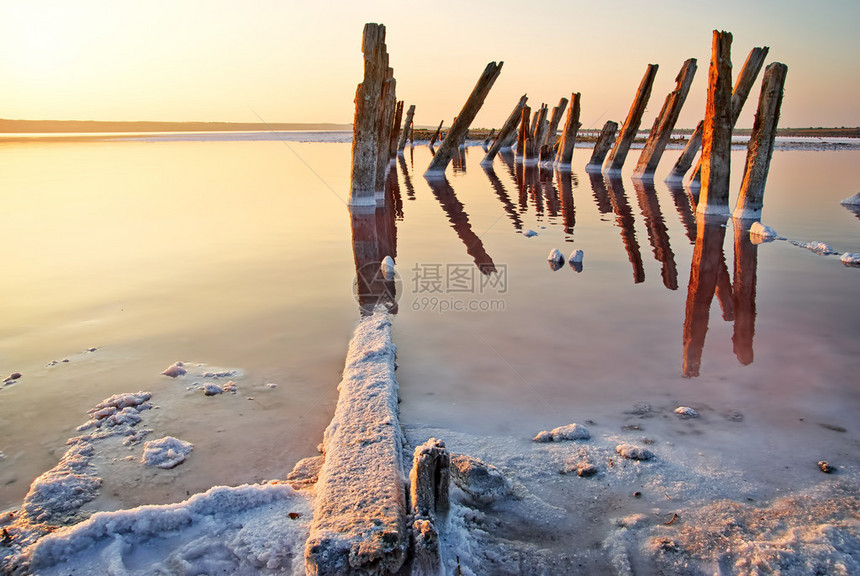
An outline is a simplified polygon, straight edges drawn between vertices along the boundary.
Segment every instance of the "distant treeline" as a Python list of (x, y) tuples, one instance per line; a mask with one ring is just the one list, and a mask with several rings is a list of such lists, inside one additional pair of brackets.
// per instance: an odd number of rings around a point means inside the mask
[(0, 133), (62, 133), (131, 132), (224, 132), (247, 131), (296, 130), (318, 131), (323, 130), (352, 130), (352, 124), (316, 123), (240, 123), (218, 122), (161, 122), (141, 121), (121, 122), (99, 121), (18, 120), (0, 119)]

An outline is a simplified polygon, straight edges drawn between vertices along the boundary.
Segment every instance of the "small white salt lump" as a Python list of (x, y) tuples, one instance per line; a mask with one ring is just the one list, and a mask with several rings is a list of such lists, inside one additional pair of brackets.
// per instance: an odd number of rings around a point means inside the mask
[(539, 234), (535, 231), (530, 229), (523, 233), (524, 236), (528, 238), (533, 237), (538, 235)]
[(145, 443), (141, 462), (148, 466), (155, 466), (165, 469), (170, 469), (182, 463), (193, 449), (193, 444), (183, 441), (171, 436), (168, 436), (157, 440), (150, 441)]
[(759, 222), (754, 222), (750, 228), (750, 233), (751, 237), (756, 236), (766, 239), (774, 239), (778, 237), (778, 235), (774, 229), (768, 226), (763, 225)]
[(582, 250), (575, 250), (571, 255), (569, 258), (569, 263), (582, 263), (584, 254)]
[(550, 253), (548, 257), (548, 261), (556, 263), (564, 263), (565, 259), (562, 253), (557, 249), (553, 249)]
[(616, 452), (621, 456), (628, 459), (637, 460), (649, 460), (655, 457), (653, 453), (646, 449), (629, 444), (621, 444), (616, 447)]
[(207, 396), (212, 396), (220, 394), (224, 391), (221, 387), (216, 384), (206, 382), (208, 383), (204, 383), (203, 388), (204, 394)]
[(386, 256), (382, 261), (380, 266), (381, 272), (383, 276), (386, 280), (391, 280), (394, 278), (395, 270), (395, 265), (393, 260), (390, 256)]
[(685, 406), (678, 406), (673, 412), (685, 418), (694, 418), (698, 417), (698, 413), (692, 408)]
[(841, 255), (840, 261), (846, 266), (860, 267), (860, 252), (854, 253), (847, 252)]
[(186, 371), (184, 367), (182, 362), (176, 362), (161, 373), (162, 374), (174, 378), (186, 374)]

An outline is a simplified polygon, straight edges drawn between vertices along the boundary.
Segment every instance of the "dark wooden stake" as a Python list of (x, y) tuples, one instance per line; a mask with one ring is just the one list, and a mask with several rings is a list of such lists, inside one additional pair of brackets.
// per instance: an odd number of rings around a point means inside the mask
[(440, 137), (444, 120), (440, 121), (440, 123), (437, 129), (431, 138), (429, 145), (431, 148)]
[(495, 157), (504, 146), (512, 134), (516, 135), (516, 129), (520, 121), (523, 107), (525, 106), (528, 97), (524, 94), (520, 99), (499, 131), (496, 140), (490, 147), (481, 163), (484, 164), (491, 164)]
[(702, 187), (696, 212), (703, 214), (726, 214), (728, 210), (732, 125), (732, 91), (731, 86), (732, 66), (730, 56), (732, 37), (731, 33), (713, 31), (712, 54), (709, 70), (709, 79), (703, 139)]
[(681, 155), (665, 180), (666, 183), (677, 183), (682, 181), (684, 175), (690, 168), (701, 146), (704, 125), (704, 121), (700, 121), (687, 143)]
[(581, 125), (579, 121), (580, 117), (580, 93), (572, 93), (570, 102), (571, 103), (559, 145), (559, 152), (556, 158), (556, 163), (557, 167), (563, 170), (571, 170), (572, 157), (576, 141), (578, 130)]
[(671, 137), (673, 130), (690, 89), (697, 67), (697, 62), (694, 57), (684, 62), (676, 78), (676, 88), (668, 94), (661, 111), (655, 120), (635, 169), (633, 175), (640, 178), (653, 177), (654, 172)]
[(606, 156), (611, 146), (618, 128), (617, 122), (611, 121), (607, 121), (604, 126), (596, 142), (589, 162), (586, 166), (586, 171), (600, 171)]
[[(732, 96), (732, 128), (735, 125), (741, 113), (749, 94), (762, 67), (769, 50), (769, 47), (756, 47), (751, 50), (740, 72), (736, 81)], [(701, 156), (692, 174), (690, 183), (693, 185), (700, 185), (701, 177), (701, 166), (702, 160)]]
[(487, 66), (477, 82), (473, 90), (445, 139), (425, 172), (425, 176), (435, 174), (443, 174), (461, 140), (467, 132), (471, 123), (481, 107), (485, 99), (501, 71), (504, 62), (491, 62)]
[(490, 141), (492, 140), (496, 133), (494, 128), (492, 128), (488, 135), (483, 144), (485, 147), (489, 145)]
[(531, 131), (526, 141), (525, 157), (524, 161), (526, 165), (536, 165), (539, 160), (539, 147), (548, 126), (547, 116), (548, 112), (548, 105), (542, 104), (540, 110), (535, 112), (533, 118)]
[(605, 163), (604, 170), (613, 173), (620, 173), (630, 148), (637, 134), (651, 91), (658, 68), (657, 64), (649, 64), (641, 82), (627, 118)]
[(760, 219), (763, 202), (763, 196), (773, 150), (773, 145), (782, 102), (784, 85), (787, 72), (787, 65), (777, 62), (768, 65), (765, 71), (759, 103), (749, 143), (745, 169), (737, 205), (732, 217), (746, 219)]
[[(403, 131), (397, 149), (402, 152), (405, 148), (407, 140), (412, 128), (413, 124), (413, 120), (415, 109), (415, 105), (410, 105), (409, 109), (408, 109), (403, 127)], [(401, 110), (402, 112), (402, 105)]]
[(529, 106), (523, 105), (521, 113), (516, 152), (516, 162), (522, 163), (524, 159), (524, 153), (529, 131), (529, 122), (531, 115), (531, 110)]
[(407, 131), (403, 131), (401, 136), (400, 124), (402, 120), (403, 115), (404, 101), (397, 101), (389, 139), (390, 145), (390, 158), (395, 158), (397, 154), (399, 140), (406, 137)]
[(557, 134), (561, 118), (567, 108), (568, 103), (568, 99), (564, 97), (560, 99), (558, 106), (554, 107), (552, 113), (547, 132), (544, 136), (541, 147), (540, 153), (540, 158), (541, 162), (547, 162), (552, 163), (555, 159), (554, 153), (558, 139)]
[(387, 79), (388, 69), (388, 56), (385, 41), (385, 25), (369, 23), (364, 26), (362, 45), (362, 50), (364, 57), (364, 79), (357, 87), (355, 99), (355, 112), (352, 151), (353, 156), (350, 193), (350, 206), (375, 206), (376, 174), (379, 146), (380, 104), (383, 82)]

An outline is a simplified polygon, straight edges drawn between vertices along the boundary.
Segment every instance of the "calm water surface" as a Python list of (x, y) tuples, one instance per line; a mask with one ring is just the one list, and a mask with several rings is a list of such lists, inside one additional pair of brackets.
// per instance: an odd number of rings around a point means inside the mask
[[(441, 182), (429, 183), (421, 176), (431, 157), (426, 146), (408, 151), (390, 180), (387, 209), (351, 218), (343, 202), (349, 186), (349, 144), (211, 141), (20, 144), (0, 147), (0, 217), (3, 221), (0, 348), (0, 371), (25, 375), (0, 395), (0, 509), (17, 506), (33, 478), (53, 466), (88, 409), (110, 394), (147, 389), (160, 409), (149, 416), (156, 435), (173, 435), (196, 444), (192, 457), (175, 471), (146, 471), (135, 461), (116, 465), (106, 483), (104, 508), (175, 500), (217, 484), (232, 484), (284, 476), (298, 459), (313, 454), (332, 413), (349, 335), (356, 320), (381, 291), (397, 291), (395, 327), (404, 422), (484, 435), (512, 435), (526, 440), (540, 430), (587, 419), (615, 430), (637, 403), (659, 407), (689, 404), (711, 417), (713, 435), (707, 439), (677, 438), (679, 444), (723, 450), (754, 470), (764, 453), (795, 448), (811, 456), (833, 450), (857, 452), (858, 358), (860, 271), (782, 241), (756, 246), (739, 223), (698, 225), (688, 191), (661, 183), (679, 151), (667, 151), (654, 186), (590, 175), (582, 169), (590, 150), (576, 149), (573, 174), (518, 170), (499, 157), (491, 171), (480, 167), (481, 150), (470, 148)], [(860, 219), (838, 201), (857, 192), (852, 174), (860, 152), (776, 151), (765, 197), (763, 221), (794, 241), (824, 241), (840, 252), (860, 252)], [(238, 395), (209, 398), (159, 374), (175, 360), (241, 370)], [(567, 265), (554, 272), (545, 259), (552, 248), (585, 252), (581, 272)], [(400, 277), (392, 285), (375, 277), (380, 258), (392, 254)], [(723, 414), (744, 414), (744, 437), (735, 436)], [(738, 189), (744, 152), (733, 153), (733, 191)], [(139, 457), (140, 447), (112, 455)]]

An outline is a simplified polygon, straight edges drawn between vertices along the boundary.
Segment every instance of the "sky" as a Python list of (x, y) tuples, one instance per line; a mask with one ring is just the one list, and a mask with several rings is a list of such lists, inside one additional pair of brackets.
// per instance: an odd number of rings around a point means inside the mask
[[(351, 123), (355, 88), (362, 78), (361, 32), (366, 21), (386, 24), (388, 49), (397, 84), (397, 98), (416, 105), (416, 125), (435, 127), (442, 119), (451, 124), (488, 61), (504, 61), (503, 70), (472, 127), (499, 127), (524, 92), (533, 108), (546, 101), (552, 107), (573, 92), (581, 92), (583, 128), (597, 128), (609, 119), (623, 122), (648, 63), (660, 65), (642, 127), (651, 125), (686, 58), (697, 58), (699, 68), (677, 127), (693, 128), (703, 115), (712, 33), (715, 29), (733, 32), (732, 57), (735, 76), (753, 46), (770, 46), (767, 63), (778, 61), (789, 65), (780, 127), (860, 126), (860, 33), (860, 0), (724, 0), (717, 2), (651, 0), (515, 2), (511, 0), (410, 2), (381, 0), (296, 2), (289, 0), (180, 0), (136, 2), (89, 0), (0, 0), (0, 118), (35, 119)], [(737, 126), (751, 127), (759, 90), (756, 86)]]

